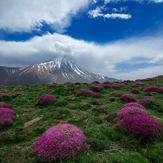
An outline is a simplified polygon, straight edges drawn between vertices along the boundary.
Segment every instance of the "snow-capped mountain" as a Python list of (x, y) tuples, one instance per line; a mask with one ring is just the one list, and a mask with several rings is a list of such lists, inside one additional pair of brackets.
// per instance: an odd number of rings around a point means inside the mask
[(5, 78), (4, 83), (3, 82), (3, 80), (0, 80), (0, 84), (13, 84), (13, 85), (20, 84), (30, 84), (49, 83), (60, 83), (58, 84), (69, 82), (75, 83), (76, 82), (84, 83), (85, 82), (99, 81), (102, 82), (107, 80), (111, 81), (115, 81), (115, 79), (110, 78), (100, 75), (93, 73), (88, 72), (83, 70), (77, 65), (72, 61), (68, 59), (63, 57), (64, 58), (57, 58), (53, 60), (48, 62), (42, 63), (20, 68), (16, 68), (0, 67), (0, 72), (1, 76), (5, 76), (2, 78)]

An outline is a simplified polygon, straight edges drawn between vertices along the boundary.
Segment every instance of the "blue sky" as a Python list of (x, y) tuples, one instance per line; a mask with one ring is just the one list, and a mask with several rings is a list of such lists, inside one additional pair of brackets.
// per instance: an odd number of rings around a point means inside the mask
[(9, 66), (23, 66), (46, 61), (59, 56), (68, 56), (74, 60), (85, 69), (98, 73), (113, 77), (125, 79), (132, 79), (143, 78), (163, 74), (160, 69), (163, 68), (163, 0), (77, 0), (33, 0), (32, 2), (27, 0), (22, 1), (16, 0), (2, 0), (0, 3), (0, 65)]

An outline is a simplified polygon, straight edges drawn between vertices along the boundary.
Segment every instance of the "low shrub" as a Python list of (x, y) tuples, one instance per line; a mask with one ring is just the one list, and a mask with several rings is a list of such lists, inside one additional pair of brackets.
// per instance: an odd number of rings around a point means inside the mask
[(86, 149), (90, 146), (86, 143), (86, 137), (82, 131), (80, 129), (73, 125), (69, 124), (59, 124), (53, 127), (52, 127), (42, 134), (41, 136), (35, 143), (32, 150), (34, 154), (36, 154), (40, 159), (48, 161), (62, 160), (66, 159), (70, 157), (74, 157), (80, 150)]

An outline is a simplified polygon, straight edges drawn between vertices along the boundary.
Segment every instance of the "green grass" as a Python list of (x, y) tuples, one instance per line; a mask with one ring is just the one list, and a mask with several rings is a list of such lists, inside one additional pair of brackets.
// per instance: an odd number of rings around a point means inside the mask
[[(59, 123), (68, 122), (80, 127), (85, 133), (88, 139), (88, 143), (92, 146), (88, 151), (82, 151), (74, 158), (70, 158), (66, 161), (58, 161), (56, 162), (77, 163), (145, 163), (152, 162), (159, 163), (163, 162), (163, 139), (159, 138), (152, 142), (143, 142), (137, 138), (128, 133), (124, 134), (115, 129), (115, 125), (119, 119), (113, 115), (124, 103), (119, 98), (120, 95), (131, 90), (131, 85), (126, 86), (120, 90), (106, 89), (102, 90), (102, 97), (96, 100), (89, 97), (76, 97), (75, 92), (81, 88), (89, 88), (89, 84), (83, 84), (79, 85), (60, 85), (50, 88), (45, 85), (26, 86), (6, 87), (0, 87), (0, 92), (19, 92), (24, 95), (13, 99), (5, 99), (1, 101), (10, 103), (14, 105), (14, 109), (17, 113), (17, 117), (12, 126), (0, 128), (0, 163), (29, 163), (40, 162), (35, 155), (33, 155), (31, 151), (33, 143), (38, 139), (40, 135), (50, 127)], [(155, 104), (147, 108), (146, 109), (154, 116), (163, 122), (163, 94), (155, 93), (150, 93), (150, 97), (154, 100)], [(57, 102), (51, 105), (41, 106), (36, 106), (36, 97), (45, 93), (51, 93), (57, 96)], [(40, 121), (34, 124), (30, 127), (24, 130), (22, 130), (24, 123), (37, 117), (43, 117)], [(163, 79), (153, 81), (149, 81), (139, 88), (143, 89), (145, 85), (153, 85), (162, 86)], [(147, 94), (141, 91), (141, 93), (136, 95), (137, 99), (144, 97)], [(99, 105), (96, 105), (97, 101)]]

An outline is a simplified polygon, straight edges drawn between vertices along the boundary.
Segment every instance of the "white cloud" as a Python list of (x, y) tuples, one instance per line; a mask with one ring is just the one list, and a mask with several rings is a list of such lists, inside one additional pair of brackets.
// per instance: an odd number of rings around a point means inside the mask
[(103, 7), (97, 7), (94, 9), (89, 11), (88, 14), (93, 18), (102, 17), (108, 19), (128, 19), (132, 18), (132, 15), (131, 14), (117, 13), (108, 13), (104, 14), (103, 11), (105, 8)]
[(149, 68), (142, 69), (130, 70), (130, 72), (125, 72), (117, 70), (116, 66), (121, 63), (125, 63), (133, 61), (133, 58), (137, 57), (141, 58), (142, 57), (150, 63), (156, 58), (162, 57), (163, 45), (162, 46), (163, 38), (162, 36), (144, 37), (132, 38), (119, 41), (103, 45), (101, 45), (91, 42), (87, 42), (82, 40), (78, 40), (65, 35), (59, 34), (48, 34), (41, 37), (35, 37), (30, 40), (24, 42), (6, 41), (0, 41), (0, 65), (20, 65), (24, 64), (24, 65), (36, 63), (51, 59), (57, 56), (68, 56), (72, 58), (80, 65), (85, 69), (90, 71), (107, 75), (113, 77), (125, 79), (130, 79), (143, 78), (155, 75), (158, 75), (162, 73), (162, 68), (159, 64), (157, 65), (155, 64)]
[[(43, 25), (41, 24), (44, 22), (50, 25), (54, 28), (61, 32), (68, 26), (70, 25), (72, 17), (77, 14), (80, 10), (92, 4), (93, 1), (95, 3), (99, 0), (0, 0), (0, 29), (3, 29), (12, 32), (16, 32), (29, 31), (29, 32), (34, 29), (39, 31), (39, 27)], [(131, 18), (131, 15), (119, 15), (115, 14), (106, 15), (105, 17), (114, 18), (122, 18), (127, 19)], [(101, 13), (96, 10), (91, 12), (90, 12), (92, 16), (96, 17), (98, 16), (102, 16)], [(140, 2), (147, 1), (152, 2), (159, 3), (163, 2), (163, 0), (134, 0)], [(128, 1), (126, 0), (103, 0), (105, 4), (112, 2), (124, 1)]]
[(102, 12), (102, 8), (101, 7), (97, 7), (94, 9), (89, 11), (88, 13), (91, 17), (95, 18), (99, 17), (103, 17), (104, 15)]
[(87, 6), (91, 0), (0, 0), (0, 28), (3, 29), (8, 30), (12, 32), (26, 31), (30, 31), (34, 29), (39, 29), (39, 28), (42, 24), (42, 22), (49, 24), (55, 28), (59, 30), (63, 30), (64, 28), (68, 26), (71, 20), (71, 17), (78, 13), (79, 10)]
[(163, 51), (162, 54), (158, 55), (158, 56), (153, 58), (151, 61), (151, 63), (159, 64), (163, 64)]
[(115, 13), (109, 14), (110, 13), (106, 14), (105, 13), (104, 18), (113, 19), (119, 18), (120, 19), (128, 19), (132, 18), (132, 15), (128, 14)]

